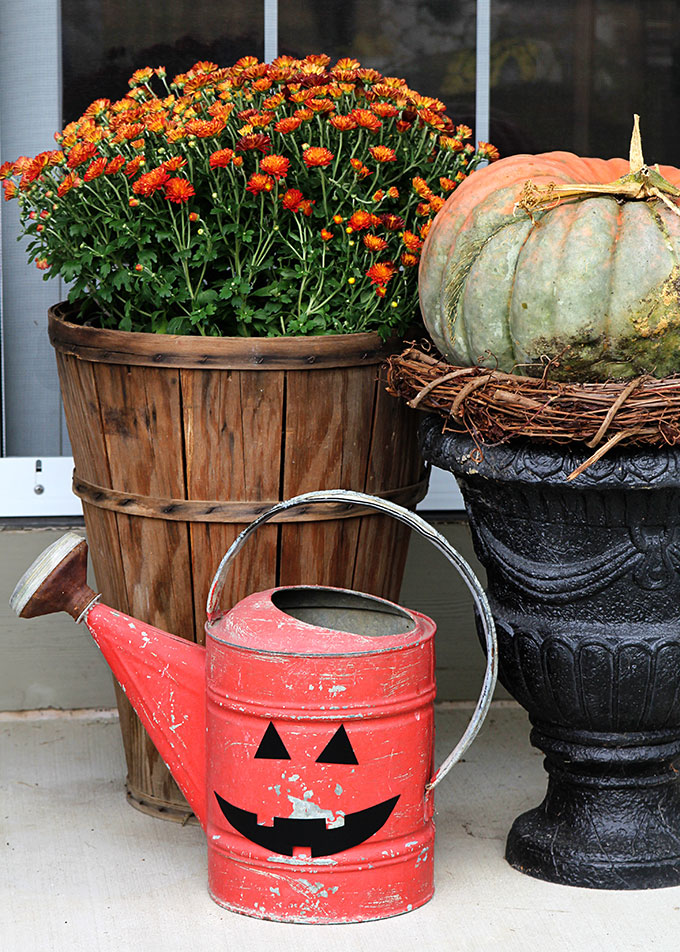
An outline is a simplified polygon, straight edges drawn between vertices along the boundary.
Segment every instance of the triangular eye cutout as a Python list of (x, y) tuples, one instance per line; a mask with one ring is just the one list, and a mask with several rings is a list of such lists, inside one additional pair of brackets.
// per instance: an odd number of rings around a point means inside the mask
[(317, 763), (354, 764), (359, 764), (355, 754), (345, 729), (342, 724), (321, 753), (317, 758)]
[(291, 759), (289, 754), (273, 723), (270, 722), (254, 756), (254, 758), (287, 760)]

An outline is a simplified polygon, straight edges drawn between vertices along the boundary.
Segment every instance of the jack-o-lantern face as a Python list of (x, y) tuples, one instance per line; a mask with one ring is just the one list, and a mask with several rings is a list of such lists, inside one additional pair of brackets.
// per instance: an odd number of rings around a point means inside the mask
[[(329, 829), (324, 818), (274, 817), (272, 826), (259, 824), (257, 814), (240, 808), (224, 799), (215, 790), (215, 796), (222, 812), (232, 827), (248, 840), (276, 853), (293, 857), (295, 848), (309, 848), (312, 857), (326, 856), (344, 851), (360, 844), (375, 834), (386, 822), (399, 799), (398, 795), (367, 808), (345, 815), (343, 824)], [(344, 726), (340, 725), (316, 758), (316, 763), (357, 765), (358, 761)], [(254, 755), (256, 759), (291, 760), (290, 754), (274, 724), (270, 722)]]

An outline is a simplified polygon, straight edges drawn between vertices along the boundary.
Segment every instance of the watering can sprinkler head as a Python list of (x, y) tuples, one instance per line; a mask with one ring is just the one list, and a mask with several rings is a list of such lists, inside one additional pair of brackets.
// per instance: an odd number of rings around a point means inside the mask
[(89, 609), (97, 603), (100, 597), (86, 583), (88, 546), (85, 539), (73, 532), (68, 532), (44, 551), (27, 570), (16, 585), (10, 599), (10, 606), (19, 617), (30, 618), (62, 611), (68, 612), (79, 624), (85, 617)]

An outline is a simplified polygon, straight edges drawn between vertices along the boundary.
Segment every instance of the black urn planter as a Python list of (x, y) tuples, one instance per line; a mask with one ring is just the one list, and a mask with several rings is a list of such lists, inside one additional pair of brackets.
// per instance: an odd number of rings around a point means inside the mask
[(680, 451), (672, 448), (614, 450), (570, 483), (565, 477), (589, 455), (587, 451), (525, 441), (484, 448), (482, 461), (468, 435), (443, 434), (440, 417), (427, 417), (421, 427), (423, 453), (428, 462), (454, 473), (464, 496), (476, 551), (488, 574), (488, 593), (498, 632), (500, 680), (530, 714), (532, 743), (544, 752), (549, 785), (543, 804), (517, 818), (508, 835), (506, 858), (518, 870), (541, 879), (569, 885), (611, 889), (653, 888), (680, 884), (680, 782), (675, 764), (680, 757)]

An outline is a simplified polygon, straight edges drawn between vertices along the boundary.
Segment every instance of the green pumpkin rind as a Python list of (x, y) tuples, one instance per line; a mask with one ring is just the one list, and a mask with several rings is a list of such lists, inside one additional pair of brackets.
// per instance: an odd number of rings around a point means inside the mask
[[(627, 172), (625, 160), (585, 160), (563, 152), (542, 156), (517, 156), (500, 162), (470, 177), (449, 200), (434, 222), (423, 251), (420, 278), (421, 307), (427, 328), (441, 351), (453, 364), (495, 366), (507, 372), (542, 374), (546, 358), (560, 358), (560, 366), (551, 374), (573, 380), (624, 379), (648, 372), (662, 377), (680, 370), (680, 217), (661, 201), (620, 201), (610, 196), (569, 198), (553, 208), (535, 212), (533, 218), (515, 207), (525, 181), (565, 183), (607, 183)], [(660, 171), (671, 182), (680, 183), (680, 171), (666, 168)]]

